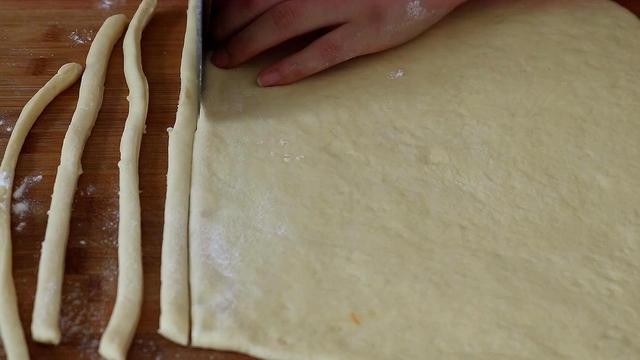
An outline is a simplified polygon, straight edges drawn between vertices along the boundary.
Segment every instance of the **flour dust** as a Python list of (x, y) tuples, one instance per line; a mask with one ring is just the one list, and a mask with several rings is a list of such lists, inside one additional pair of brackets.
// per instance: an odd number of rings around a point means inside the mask
[(79, 45), (81, 45), (89, 43), (93, 40), (95, 34), (93, 30), (81, 29), (77, 29), (71, 32), (71, 33), (68, 37), (72, 40), (74, 44)]

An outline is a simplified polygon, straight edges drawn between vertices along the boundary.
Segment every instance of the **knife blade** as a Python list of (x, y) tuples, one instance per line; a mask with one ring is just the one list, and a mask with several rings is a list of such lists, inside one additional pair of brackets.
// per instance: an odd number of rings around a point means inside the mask
[(202, 98), (204, 90), (205, 74), (205, 58), (208, 48), (207, 43), (208, 45), (207, 37), (211, 12), (211, 0), (202, 0), (197, 2), (196, 15), (196, 56), (198, 76), (198, 86), (199, 94), (197, 102), (198, 114), (200, 110), (200, 105), (202, 102)]

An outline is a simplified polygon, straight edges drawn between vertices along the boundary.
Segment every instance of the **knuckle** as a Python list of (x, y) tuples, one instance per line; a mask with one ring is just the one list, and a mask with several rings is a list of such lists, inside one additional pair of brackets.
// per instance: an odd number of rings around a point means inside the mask
[(301, 78), (305, 76), (306, 72), (305, 70), (298, 61), (291, 59), (293, 60), (286, 60), (278, 67), (278, 71), (281, 75), (285, 83), (291, 82)]
[(294, 66), (296, 65), (289, 67), (289, 69), (287, 73), (287, 78), (291, 80), (299, 79), (305, 76), (307, 72), (302, 66)]
[(342, 55), (343, 49), (342, 44), (335, 40), (327, 40), (319, 44), (318, 50), (320, 59), (325, 63), (329, 63), (332, 64), (339, 61)]
[(286, 2), (274, 8), (271, 15), (271, 19), (276, 29), (286, 29), (291, 28), (301, 15), (298, 7), (289, 2)]

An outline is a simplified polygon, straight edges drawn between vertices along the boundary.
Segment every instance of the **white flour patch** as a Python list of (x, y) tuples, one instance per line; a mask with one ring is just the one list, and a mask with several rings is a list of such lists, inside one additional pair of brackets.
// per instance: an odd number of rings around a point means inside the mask
[(20, 222), (15, 228), (16, 231), (18, 232), (22, 232), (25, 228), (27, 224), (25, 223), (27, 222)]
[(106, 246), (110, 247), (117, 246), (118, 227), (119, 221), (119, 214), (118, 209), (116, 204), (112, 208), (105, 211), (100, 215), (101, 219), (100, 220), (102, 224), (101, 229), (104, 235), (100, 237), (99, 242), (101, 246)]
[(5, 127), (7, 128), (5, 129), (7, 133), (11, 133), (13, 130), (13, 126), (7, 126), (9, 127)]
[(397, 69), (388, 73), (387, 78), (394, 80), (403, 77), (405, 73), (403, 69)]
[(8, 172), (3, 171), (1, 172), (0, 173), (0, 189), (8, 189), (10, 180), (10, 176)]
[(118, 272), (118, 265), (116, 257), (110, 257), (105, 264), (102, 278), (105, 283), (105, 287), (113, 289), (114, 294), (115, 293), (115, 289), (117, 285), (116, 281)]
[(83, 283), (79, 281), (65, 281), (64, 288), (62, 292), (62, 305), (60, 323), (63, 336), (63, 341), (77, 343), (81, 349), (96, 349), (99, 343), (99, 335), (86, 329), (96, 327), (102, 323), (102, 319), (104, 315), (104, 309), (96, 308), (96, 304), (89, 304), (88, 299), (96, 299), (96, 291), (93, 287), (83, 286)]
[[(5, 125), (11, 118), (12, 117), (8, 111), (1, 111), (0, 114), (0, 126), (3, 125)], [(14, 63), (11, 65), (20, 65), (15, 63)]]
[(44, 176), (40, 175), (36, 175), (34, 176), (26, 176), (22, 181), (16, 190), (15, 190), (13, 194), (13, 198), (17, 200), (22, 198), (26, 192), (28, 192), (29, 188), (35, 184), (41, 182)]
[(124, 3), (124, 1), (122, 0), (100, 0), (97, 5), (98, 8), (107, 10), (111, 9), (115, 6)]
[(94, 184), (89, 184), (85, 189), (81, 189), (80, 191), (80, 195), (83, 196), (91, 196), (95, 194), (97, 190), (97, 189)]
[(98, 3), (98, 8), (105, 9), (111, 9), (112, 5), (113, 7), (114, 0), (103, 0)]
[[(97, 245), (104, 247), (113, 247), (117, 246), (117, 241), (119, 217), (118, 198), (118, 191), (116, 187), (111, 189), (100, 189), (100, 196), (106, 196), (108, 199), (105, 205), (89, 220), (101, 229), (102, 235), (95, 240)], [(93, 185), (88, 185), (84, 192), (86, 193), (97, 192), (97, 189), (92, 189)]]
[(10, 201), (10, 187), (11, 175), (4, 171), (0, 171), (0, 208), (5, 209)]
[(141, 352), (147, 356), (144, 357), (148, 357), (151, 355), (155, 355), (157, 359), (159, 355), (160, 356), (160, 349), (158, 345), (153, 340), (149, 339), (136, 339), (134, 343), (138, 347), (139, 347)]
[(239, 254), (233, 250), (228, 241), (224, 227), (219, 224), (211, 224), (201, 229), (202, 235), (206, 240), (201, 242), (202, 249), (200, 249), (205, 256), (206, 261), (224, 276), (228, 277), (232, 277), (235, 271), (235, 266), (238, 264)]
[[(12, 204), (12, 213), (17, 216), (21, 219), (28, 215), (33, 209), (33, 204), (31, 201), (24, 199), (24, 196), (28, 191), (31, 186), (42, 181), (42, 175), (35, 175), (33, 176), (26, 176), (22, 181), (18, 187), (13, 194), (13, 198), (17, 201)], [(0, 175), (0, 187), (4, 187), (8, 189), (8, 183), (2, 184), (9, 181), (5, 177)], [(24, 229), (24, 225), (22, 223), (18, 225), (18, 228), (21, 224)]]
[(26, 216), (29, 212), (31, 207), (30, 202), (23, 200), (12, 204), (12, 213), (20, 218), (22, 218)]
[(84, 44), (88, 43), (92, 41), (94, 36), (94, 32), (93, 30), (81, 29), (80, 30), (76, 29), (68, 36), (75, 44)]
[(420, 19), (424, 18), (426, 14), (426, 10), (423, 6), (421, 0), (409, 0), (406, 7), (406, 12), (409, 18), (414, 19)]
[[(299, 161), (304, 159), (304, 155), (299, 154), (297, 155), (292, 153), (288, 151), (290, 142), (286, 139), (281, 138), (275, 142), (283, 149), (276, 151), (270, 151), (269, 154), (272, 157), (278, 156), (282, 155), (282, 161), (286, 163), (290, 163), (295, 160), (295, 161)], [(259, 145), (264, 145), (266, 141), (261, 140), (256, 143)]]
[(106, 231), (110, 231), (117, 230), (119, 219), (119, 215), (117, 211), (118, 210), (111, 210), (107, 215), (104, 222), (103, 223), (102, 230)]

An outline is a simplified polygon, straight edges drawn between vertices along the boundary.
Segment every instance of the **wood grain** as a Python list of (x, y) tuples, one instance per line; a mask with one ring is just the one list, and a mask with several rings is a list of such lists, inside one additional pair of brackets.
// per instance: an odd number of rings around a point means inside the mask
[[(127, 88), (124, 80), (122, 48), (119, 42), (111, 58), (107, 79), (103, 106), (85, 150), (82, 163), (84, 170), (74, 202), (71, 230), (67, 252), (63, 293), (62, 325), (63, 337), (61, 345), (55, 347), (29, 343), (32, 359), (98, 359), (97, 348), (100, 335), (108, 320), (115, 299), (117, 262), (117, 169), (119, 143), (127, 113)], [(158, 335), (160, 261), (167, 152), (167, 128), (174, 123), (179, 89), (179, 67), (185, 23), (186, 0), (163, 0), (143, 36), (143, 64), (150, 86), (150, 102), (147, 130), (142, 142), (140, 168), (144, 281), (144, 300), (142, 314), (136, 337), (129, 354), (131, 359), (249, 359), (236, 354), (186, 348), (173, 344)], [(82, 44), (73, 40), (73, 33), (83, 38), (93, 35), (107, 16), (117, 13), (134, 14), (138, 0), (1, 0), (0, 5), (0, 148), (5, 148), (12, 127), (26, 101), (65, 63), (72, 61), (84, 63), (89, 42)], [(23, 219), (13, 215), (14, 271), (22, 321), (28, 336), (41, 243), (44, 235), (51, 192), (63, 138), (76, 104), (78, 84), (59, 97), (47, 108), (34, 127), (25, 144), (17, 167), (16, 186), (26, 176), (43, 175), (43, 180), (31, 186), (26, 194), (31, 210)], [(639, 14), (640, 4), (635, 0), (620, 0)], [(22, 231), (14, 230), (22, 221), (26, 224)], [(6, 357), (0, 346), (0, 358)]]

